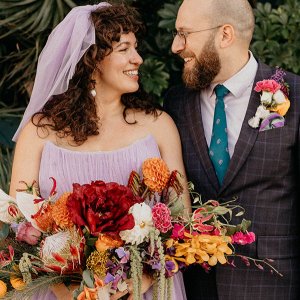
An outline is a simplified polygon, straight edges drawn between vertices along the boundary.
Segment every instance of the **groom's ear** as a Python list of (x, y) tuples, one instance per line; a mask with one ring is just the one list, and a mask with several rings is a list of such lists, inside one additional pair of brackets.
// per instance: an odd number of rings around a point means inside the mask
[(222, 26), (220, 32), (220, 48), (226, 48), (232, 45), (236, 38), (235, 33), (234, 27), (233, 26), (229, 24), (226, 24)]

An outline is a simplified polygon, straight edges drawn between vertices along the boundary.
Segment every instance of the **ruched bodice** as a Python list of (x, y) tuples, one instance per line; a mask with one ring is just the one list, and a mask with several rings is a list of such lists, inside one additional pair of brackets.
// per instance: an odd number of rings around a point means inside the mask
[(142, 162), (146, 159), (152, 157), (161, 157), (157, 143), (152, 135), (149, 135), (144, 138), (138, 140), (128, 146), (112, 151), (102, 151), (92, 152), (74, 151), (59, 147), (51, 142), (46, 142), (43, 151), (41, 159), (39, 178), (39, 183), (42, 196), (46, 198), (49, 194), (53, 183), (48, 179), (53, 176), (57, 182), (57, 192), (59, 196), (64, 192), (72, 190), (72, 183), (81, 183), (79, 184), (89, 183), (93, 180), (102, 180), (106, 182), (114, 181), (120, 184), (127, 185), (129, 175), (132, 170), (136, 170), (140, 174)]

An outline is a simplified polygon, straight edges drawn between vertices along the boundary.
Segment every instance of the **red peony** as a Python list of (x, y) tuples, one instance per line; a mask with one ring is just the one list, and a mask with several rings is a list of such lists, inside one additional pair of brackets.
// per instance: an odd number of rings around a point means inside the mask
[(134, 195), (130, 189), (122, 185), (113, 182), (109, 183), (106, 183), (102, 181), (92, 181), (91, 184), (87, 184), (81, 185), (77, 183), (73, 184), (73, 191), (68, 198), (67, 205), (75, 225), (87, 227), (92, 234), (97, 236), (101, 233), (110, 233), (119, 234), (120, 231), (132, 229), (135, 225), (133, 215), (128, 213), (130, 207), (136, 203), (142, 202), (142, 199)]

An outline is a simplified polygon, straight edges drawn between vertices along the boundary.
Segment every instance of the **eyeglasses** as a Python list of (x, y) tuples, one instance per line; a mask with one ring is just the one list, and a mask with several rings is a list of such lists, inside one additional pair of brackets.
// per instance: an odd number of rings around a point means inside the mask
[(173, 37), (174, 39), (177, 35), (179, 37), (181, 41), (184, 41), (184, 45), (186, 44), (186, 40), (188, 36), (189, 35), (193, 33), (197, 33), (205, 31), (211, 30), (222, 27), (224, 25), (221, 25), (214, 27), (195, 31), (180, 31), (174, 30), (173, 33)]

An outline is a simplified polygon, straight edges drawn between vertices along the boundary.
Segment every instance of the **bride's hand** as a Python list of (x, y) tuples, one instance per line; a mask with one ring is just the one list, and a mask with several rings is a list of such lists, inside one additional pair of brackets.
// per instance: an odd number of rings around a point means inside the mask
[[(110, 297), (110, 300), (116, 300), (128, 294), (129, 296), (127, 300), (133, 300), (133, 289), (132, 280), (130, 279), (126, 281), (128, 287), (127, 288), (124, 292), (118, 292)], [(153, 281), (151, 277), (145, 274), (143, 274), (142, 277), (141, 294), (143, 294), (147, 292), (152, 285), (153, 283)]]

